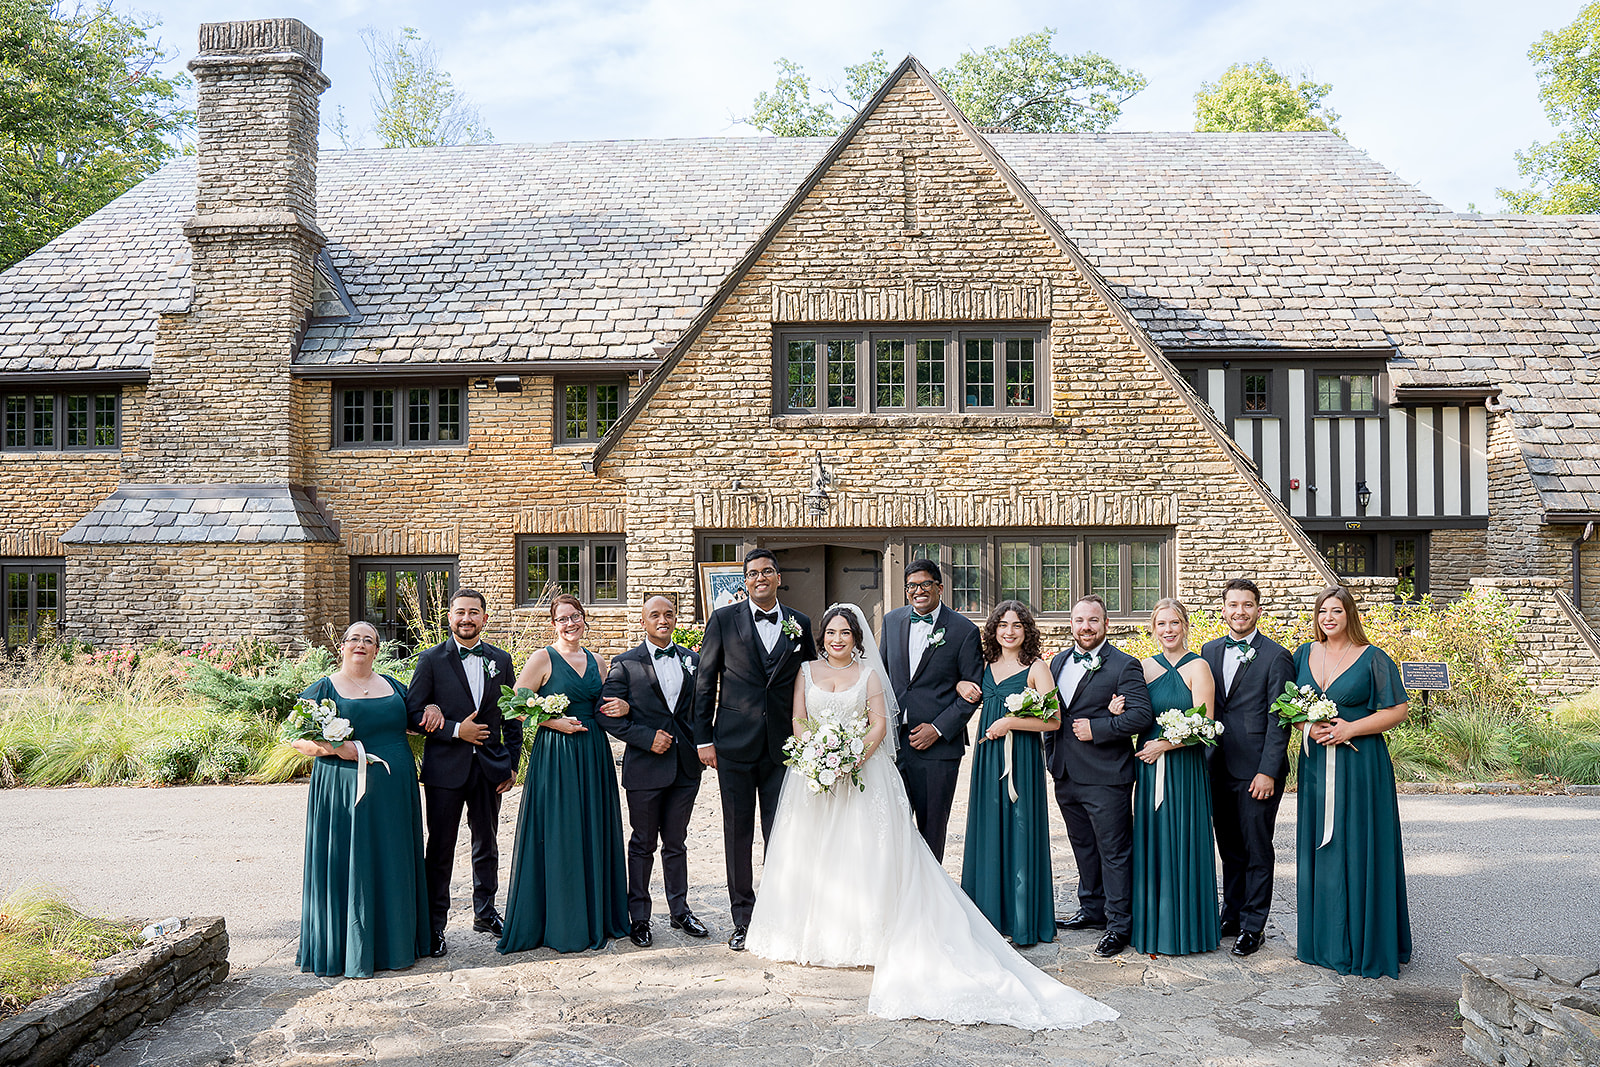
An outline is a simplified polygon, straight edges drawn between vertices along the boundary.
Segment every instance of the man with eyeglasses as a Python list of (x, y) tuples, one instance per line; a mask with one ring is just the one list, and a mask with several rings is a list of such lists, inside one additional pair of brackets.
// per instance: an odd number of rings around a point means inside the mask
[(964, 681), (979, 693), (983, 669), (979, 628), (960, 613), (942, 605), (942, 574), (936, 561), (916, 558), (905, 569), (907, 605), (890, 612), (885, 618), (880, 641), (890, 682), (901, 709), (897, 761), (915, 817), (917, 828), (936, 857), (943, 861), (950, 812), (955, 795), (960, 763), (967, 745), (967, 725), (977, 706), (958, 691)]
[(701, 763), (716, 770), (722, 803), (726, 869), (734, 930), (728, 947), (742, 952), (755, 900), (752, 856), (756, 808), (759, 804), (764, 842), (769, 840), (785, 773), (783, 744), (792, 734), (794, 686), (801, 664), (818, 656), (809, 617), (778, 603), (780, 576), (776, 555), (761, 547), (745, 554), (744, 583), (749, 598), (713, 611), (703, 637), (695, 683), (694, 738)]
[(450, 903), (450, 881), (462, 814), (465, 809), (472, 845), (474, 930), (500, 936), (504, 927), (494, 901), (498, 890), (497, 834), (502, 796), (514, 783), (522, 742), (521, 722), (503, 720), (498, 705), (501, 684), (513, 684), (515, 669), (509, 653), (480, 640), (488, 619), (485, 596), (474, 589), (460, 588), (452, 596), (448, 622), (452, 637), (420, 654), (407, 694), (409, 727), (426, 735), (419, 779), (425, 790), (427, 835), (425, 865), (432, 936), (430, 956), (443, 957), (448, 951), (444, 935)]

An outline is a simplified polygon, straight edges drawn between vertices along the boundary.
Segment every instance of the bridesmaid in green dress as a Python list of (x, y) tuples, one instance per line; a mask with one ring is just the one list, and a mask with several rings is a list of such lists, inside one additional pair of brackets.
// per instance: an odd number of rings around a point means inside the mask
[[(308, 796), (303, 877), (302, 916), (297, 962), (302, 970), (321, 976), (371, 977), (376, 970), (406, 969), (428, 951), (430, 938), (423, 859), (422, 821), (414, 758), (406, 738), (406, 713), (402, 683), (372, 671), (380, 642), (376, 629), (366, 622), (356, 622), (343, 635), (341, 669), (308, 687), (300, 696), (313, 700), (332, 699), (355, 730), (350, 739), (336, 746), (326, 742), (295, 740), (293, 748), (315, 758)], [(355, 742), (388, 764), (366, 766), (364, 794), (357, 798), (361, 775)]]
[(585, 612), (576, 597), (561, 593), (549, 607), (557, 636), (553, 644), (531, 656), (515, 683), (544, 695), (563, 693), (571, 700), (566, 717), (545, 722), (533, 733), (516, 829), (503, 934), (496, 948), (503, 954), (544, 946), (563, 952), (597, 949), (629, 932), (620, 799), (608, 735), (597, 726), (596, 714), (626, 715), (626, 703), (616, 699), (597, 709), (605, 668), (580, 643), (586, 629)]
[[(1131, 942), (1139, 952), (1178, 955), (1212, 951), (1219, 946), (1220, 936), (1210, 785), (1203, 745), (1176, 745), (1162, 739), (1162, 728), (1158, 723), (1144, 739), (1137, 755), (1133, 845), (1133, 919)], [(1160, 651), (1142, 662), (1155, 714), (1204, 707), (1207, 717), (1214, 717), (1215, 682), (1207, 662), (1188, 649), (1189, 623), (1186, 607), (1177, 599), (1163, 598), (1152, 613), (1151, 627)], [(1157, 786), (1162, 794), (1157, 807)]]
[(982, 652), (987, 665), (983, 674), (980, 734), (972, 765), (961, 887), (995, 928), (1020, 948), (1054, 940), (1055, 912), (1044, 763), (1040, 734), (1060, 729), (1059, 713), (1047, 720), (1009, 715), (1005, 698), (1030, 687), (1047, 696), (1056, 686), (1042, 655), (1040, 636), (1032, 611), (1023, 603), (1010, 599), (996, 606), (982, 630)]
[(1367, 641), (1353, 597), (1343, 587), (1330, 587), (1317, 596), (1314, 612), (1314, 639), (1295, 651), (1296, 684), (1309, 685), (1338, 706), (1339, 717), (1311, 726), (1300, 757), (1297, 830), (1298, 958), (1345, 974), (1397, 978), (1400, 965), (1410, 962), (1412, 947), (1395, 779), (1383, 733), (1408, 718), (1408, 698), (1397, 667), (1390, 657)]

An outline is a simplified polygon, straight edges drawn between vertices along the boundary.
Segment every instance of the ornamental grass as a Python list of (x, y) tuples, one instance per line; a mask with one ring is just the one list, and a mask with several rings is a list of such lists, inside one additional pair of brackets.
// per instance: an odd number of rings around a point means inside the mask
[(13, 1013), (31, 1002), (93, 972), (97, 961), (139, 945), (136, 924), (87, 916), (71, 907), (57, 891), (37, 886), (17, 887), (0, 900), (0, 1015)]

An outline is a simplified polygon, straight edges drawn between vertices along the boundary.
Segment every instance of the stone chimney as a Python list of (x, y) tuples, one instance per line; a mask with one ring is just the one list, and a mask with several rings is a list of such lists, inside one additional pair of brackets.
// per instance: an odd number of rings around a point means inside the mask
[(198, 177), (195, 213), (184, 228), (191, 245), (192, 300), (187, 311), (162, 315), (140, 425), (138, 455), (125, 466), (125, 484), (284, 484), (302, 481), (289, 363), (312, 302), (313, 262), (324, 241), (316, 222), (318, 98), (330, 83), (320, 70), (322, 40), (298, 19), (269, 19), (201, 25), (198, 54), (189, 65), (198, 82)]

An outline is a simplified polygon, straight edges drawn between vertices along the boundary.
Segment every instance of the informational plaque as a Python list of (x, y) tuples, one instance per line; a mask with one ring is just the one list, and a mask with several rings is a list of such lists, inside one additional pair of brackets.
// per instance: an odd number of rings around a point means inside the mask
[(1445, 691), (1451, 688), (1448, 665), (1443, 662), (1409, 661), (1399, 664), (1405, 689), (1413, 691)]

